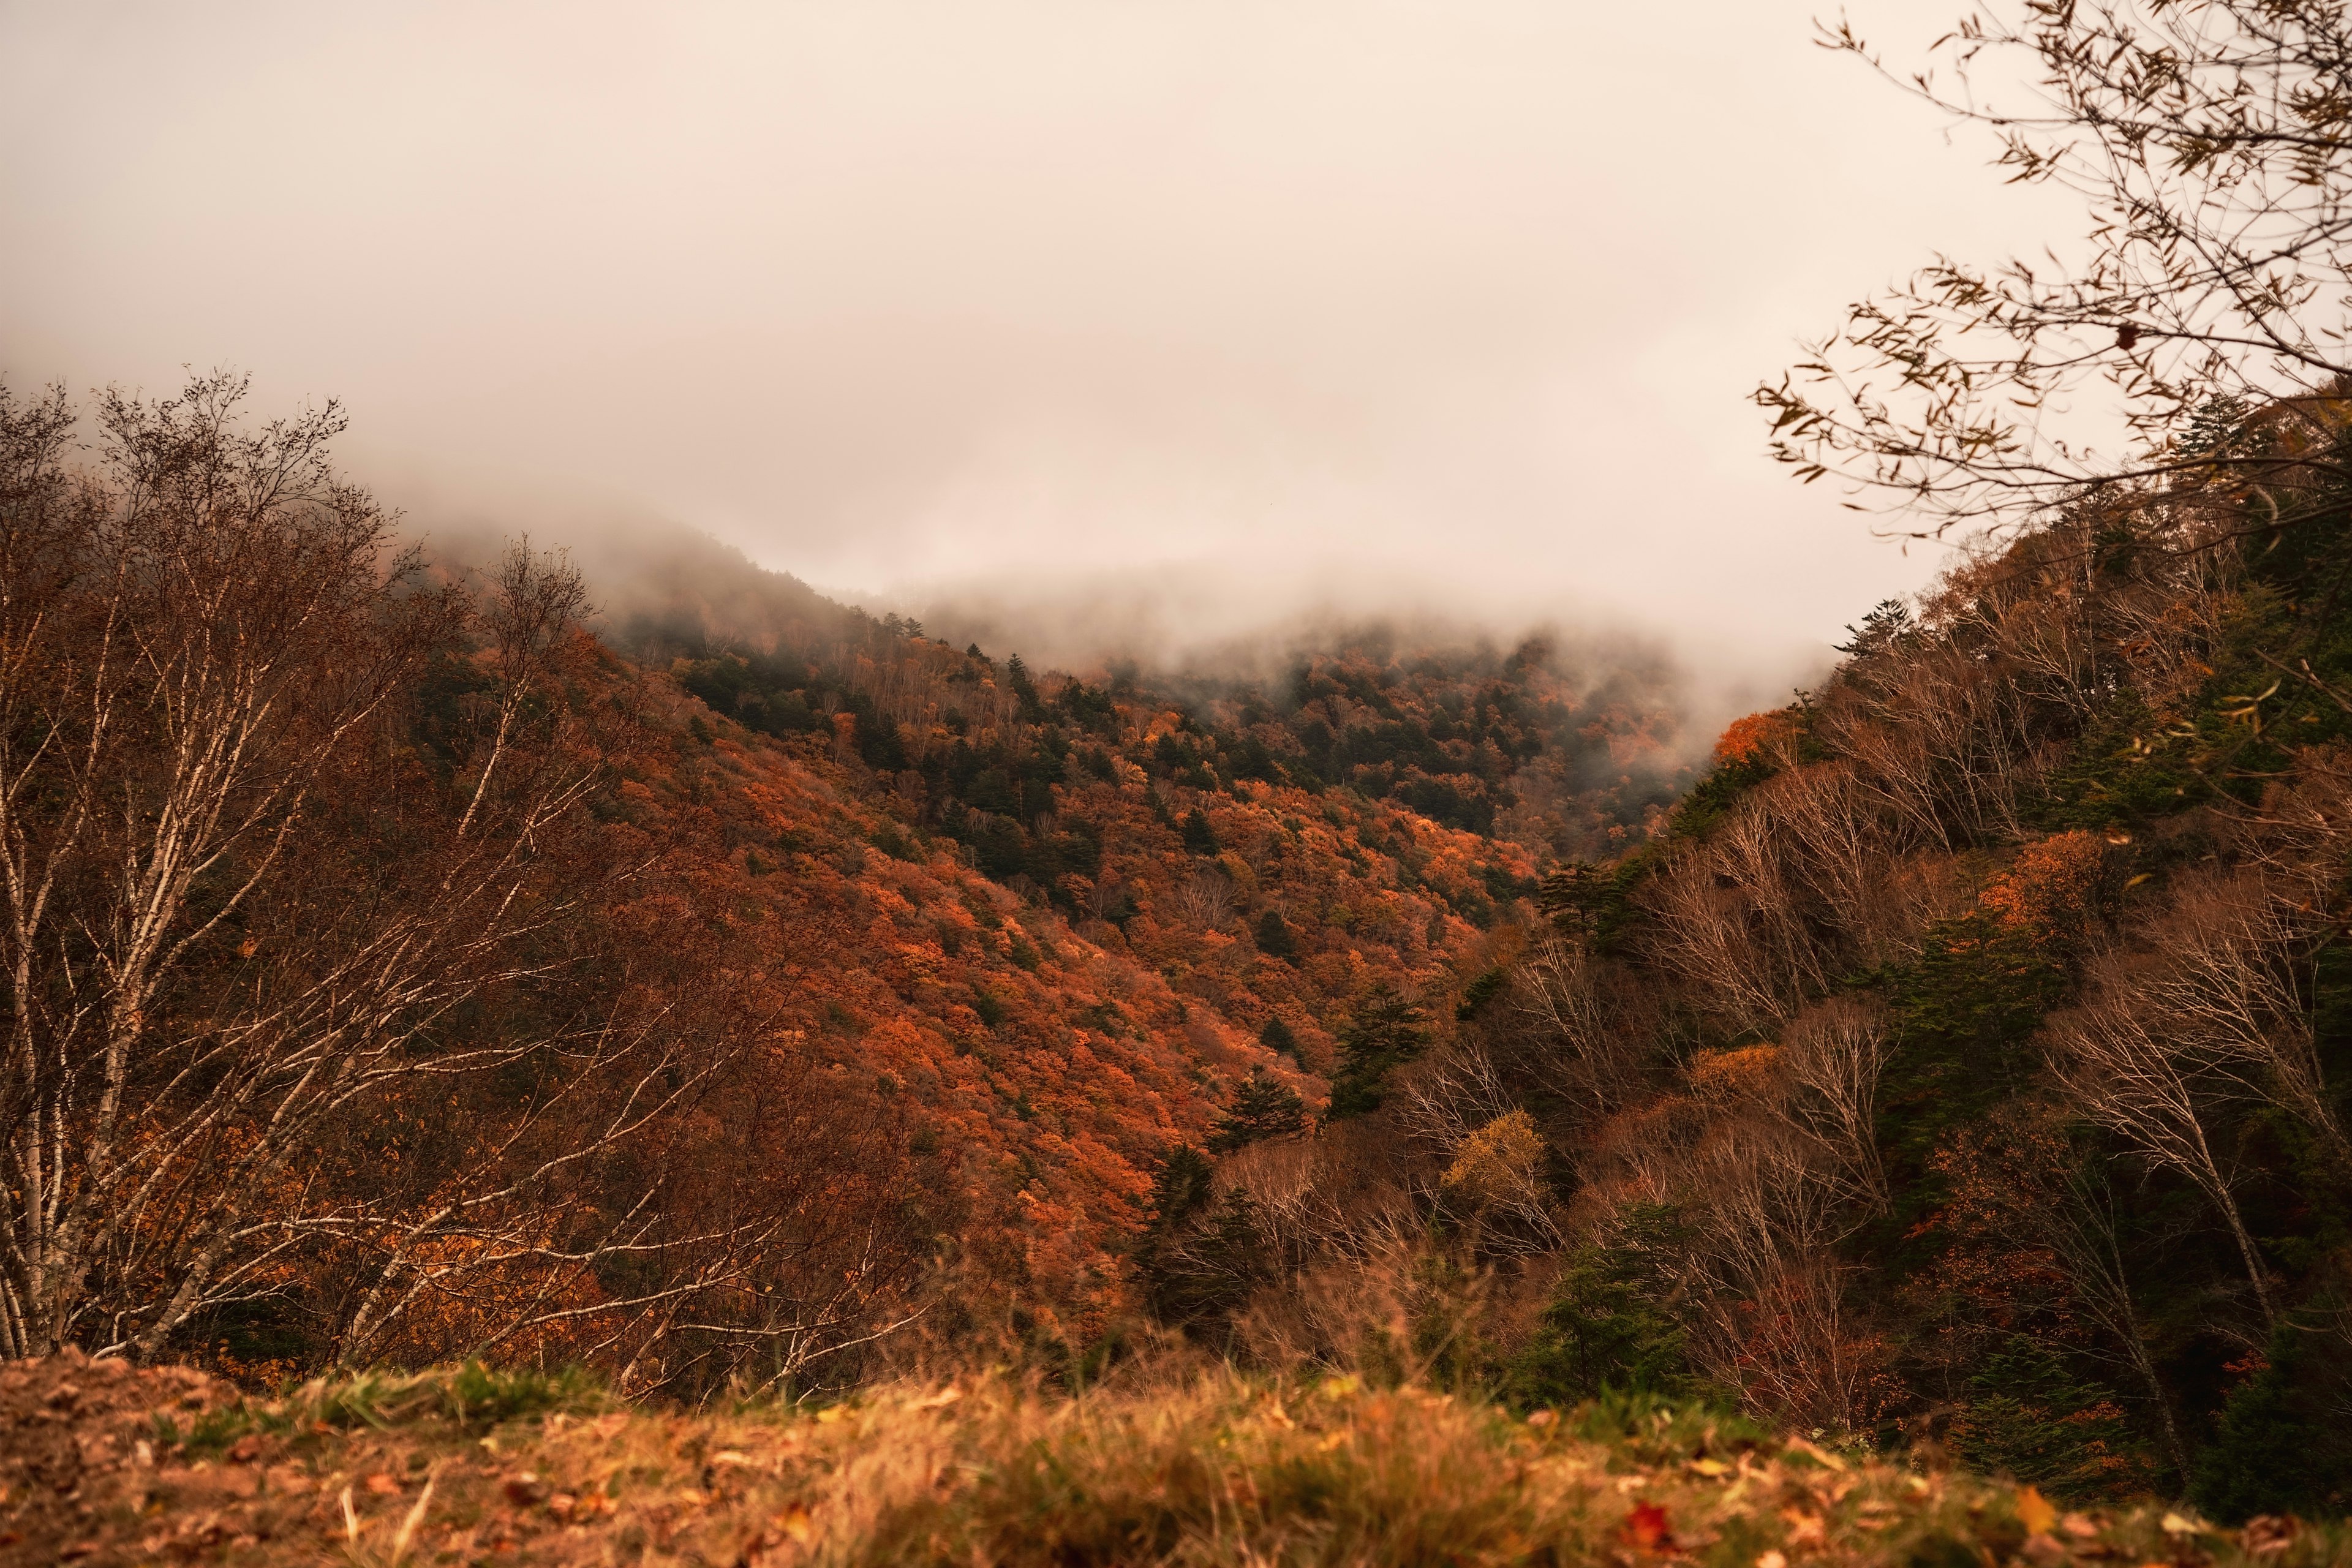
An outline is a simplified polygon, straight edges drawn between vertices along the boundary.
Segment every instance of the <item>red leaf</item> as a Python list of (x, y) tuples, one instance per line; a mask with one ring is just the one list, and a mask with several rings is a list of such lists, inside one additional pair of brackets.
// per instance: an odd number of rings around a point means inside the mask
[(1650, 1501), (1637, 1501), (1621, 1526), (1621, 1536), (1627, 1544), (1644, 1552), (1673, 1551), (1675, 1543), (1668, 1514), (1663, 1507)]

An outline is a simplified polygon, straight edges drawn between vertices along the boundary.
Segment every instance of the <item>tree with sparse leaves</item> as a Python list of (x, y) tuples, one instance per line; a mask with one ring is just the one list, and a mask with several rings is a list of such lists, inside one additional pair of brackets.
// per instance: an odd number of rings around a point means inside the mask
[(1990, 265), (1941, 256), (1900, 285), (1853, 306), (1844, 325), (1756, 398), (1773, 417), (1772, 452), (1807, 481), (1832, 475), (1852, 484), (1858, 508), (1908, 513), (1903, 531), (1920, 537), (2029, 520), (2056, 504), (2159, 492), (2258, 500), (2242, 529), (2265, 530), (2305, 517), (2318, 495), (2347, 479), (2344, 397), (2352, 281), (2352, 25), (2333, 0), (2114, 0), (2099, 5), (2032, 0), (1972, 14), (1938, 43), (1931, 67), (1907, 74), (1887, 67), (1844, 22), (1825, 31), (1824, 44), (1856, 57), (1950, 119), (1992, 132), (2010, 182), (2068, 189), (2086, 204), (2084, 241)]

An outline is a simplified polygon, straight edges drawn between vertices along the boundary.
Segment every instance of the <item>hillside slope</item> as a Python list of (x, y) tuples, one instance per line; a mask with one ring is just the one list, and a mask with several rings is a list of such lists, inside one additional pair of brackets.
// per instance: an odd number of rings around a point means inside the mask
[(1665, 831), (1626, 856), (1564, 866), (1541, 889), (1546, 918), (1454, 1039), (1401, 1069), (1370, 1128), (1227, 1160), (1208, 1199), (1182, 1203), (1164, 1266), (1179, 1275), (1234, 1256), (1279, 1253), (1206, 1322), (1246, 1355), (1387, 1355), (1525, 1400), (1559, 1402), (1629, 1386), (1724, 1399), (1771, 1422), (1937, 1444), (2074, 1500), (2187, 1492), (2223, 1517), (2352, 1504), (2352, 1157), (2344, 919), (2352, 834), (2352, 615), (2343, 597), (2352, 532), (2341, 495), (2294, 527), (2264, 526), (2262, 499), (2221, 478), (2069, 513), (1964, 560), (1918, 605), (1885, 604), (1860, 624), (1836, 676), (1793, 706), (1737, 722)]

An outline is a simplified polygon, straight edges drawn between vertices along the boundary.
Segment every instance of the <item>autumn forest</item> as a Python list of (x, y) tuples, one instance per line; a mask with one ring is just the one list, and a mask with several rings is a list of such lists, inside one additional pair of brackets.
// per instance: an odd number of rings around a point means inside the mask
[[(1298, 1479), (1376, 1427), (1501, 1446), (1517, 1488), (1574, 1432), (1607, 1449), (1606, 1556), (1539, 1556), (1510, 1527), (1458, 1561), (1823, 1561), (1976, 1475), (2015, 1488), (1903, 1562), (2091, 1561), (2126, 1510), (2174, 1563), (2326, 1561), (2301, 1522), (2352, 1512), (2352, 385), (2339, 350), (2352, 30), (2336, 5), (2037, 6), (1937, 45), (1957, 74), (1895, 84), (1994, 137), (2011, 176), (2077, 194), (2095, 216), (2079, 265), (1937, 263), (1867, 300), (1754, 395), (1774, 458), (1943, 562), (1927, 590), (1858, 605), (1818, 680), (1705, 732), (1670, 656), (1573, 633), (1440, 636), (1368, 618), (1244, 668), (1031, 659), (832, 597), (697, 533), (647, 542), (625, 582), (583, 574), (560, 537), (445, 547), (350, 476), (341, 407), (266, 408), (235, 373), (194, 374), (170, 394), (0, 386), (0, 1363), (195, 1369), (247, 1424), (139, 1437), (204, 1458), (384, 1426), (354, 1389), (464, 1425), (515, 1377), (678, 1421), (824, 1411), (785, 1447), (850, 1477), (849, 1423), (971, 1419), (1058, 1478), (1131, 1442), (1138, 1520), (1183, 1490), (1200, 1453), (1246, 1438), (1274, 1455), (1162, 1538), (1144, 1527), (1050, 1561), (1434, 1561), (1282, 1533), (1371, 1481)], [(740, 1561), (892, 1560), (847, 1481), (833, 1503), (769, 1503)], [(1027, 1483), (1028, 1461), (940, 1461), (905, 1483), (906, 1560), (948, 1561), (947, 1489)], [(593, 1493), (509, 1476), (449, 1559), (528, 1516), (555, 1540), (619, 1496), (617, 1459)], [(2003, 120), (1970, 96), (1969, 70), (2005, 51), (2040, 73), (2044, 117)], [(1038, 1517), (1091, 1518), (1076, 1482), (968, 1545), (970, 1560), (1024, 1561)], [(1775, 1443), (1833, 1497), (1736, 1503)], [(2106, 452), (2056, 422), (2090, 392), (2121, 407), (2126, 446)], [(306, 1527), (376, 1552), (341, 1471)], [(1218, 1533), (1293, 1480), (1261, 1559)], [(415, 1461), (416, 1509), (381, 1562), (410, 1551), (446, 1461)], [(694, 1437), (694, 1508), (728, 1493), (712, 1460)], [(1444, 1485), (1472, 1496), (1504, 1468), (1468, 1460)], [(1887, 73), (1843, 25), (1821, 41)]]

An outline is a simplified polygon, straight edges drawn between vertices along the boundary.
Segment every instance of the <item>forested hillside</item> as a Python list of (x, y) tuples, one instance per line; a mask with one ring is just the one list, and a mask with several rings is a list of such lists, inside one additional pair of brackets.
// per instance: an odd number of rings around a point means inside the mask
[[(1339, 647), (1304, 658), (1283, 688), (1159, 689), (1140, 672), (1039, 672), (838, 605), (734, 557), (674, 584), (630, 583), (640, 613), (592, 633), (593, 584), (527, 545), (484, 564), (395, 550), (390, 518), (329, 466), (333, 412), (266, 426), (243, 420), (237, 383), (210, 378), (169, 403), (109, 396), (84, 418), (60, 394), (6, 405), (7, 873), (14, 906), (6, 1342), (198, 1354), (247, 1376), (476, 1352), (588, 1359), (648, 1390), (856, 1375), (861, 1357), (928, 1343), (1066, 1357), (1123, 1332), (1141, 1306), (1134, 1254), (1171, 1152), (1301, 1132), (1330, 1100), (1373, 1105), (1387, 1062), (1419, 1047), (1412, 1020), (1511, 950), (1554, 842), (1591, 853), (1643, 835), (1673, 788), (1672, 712), (1643, 685), (1565, 671), (1549, 649)], [(1406, 1033), (1367, 1053), (1381, 1018)]]
[[(1613, 861), (1564, 865), (1543, 882), (1545, 920), (1497, 986), (1464, 994), (1465, 1026), (1398, 1079), (1378, 1127), (1241, 1155), (1219, 1170), (1223, 1205), (1173, 1223), (1153, 1266), (1179, 1276), (1278, 1254), (1195, 1320), (1252, 1355), (1276, 1359), (1370, 1342), (1532, 1402), (1567, 1402), (1628, 1386), (1721, 1397), (1781, 1424), (1921, 1442), (2078, 1500), (2187, 1490), (2218, 1514), (2341, 1511), (2352, 1467), (2347, 1219), (2352, 1219), (2343, 879), (2351, 839), (2352, 611), (2342, 595), (2352, 544), (2345, 492), (2280, 526), (2267, 497), (2221, 471), (2206, 484), (2083, 506), (1962, 563), (1916, 607), (1888, 602), (1862, 621), (1835, 676), (1791, 707), (1737, 722), (1663, 835)], [(2346, 405), (2333, 400), (2220, 433), (2242, 447), (2340, 452)]]
[[(694, 594), (596, 637), (577, 574), (520, 546), (486, 571), (393, 552), (388, 520), (325, 466), (332, 419), (247, 431), (228, 383), (201, 382), (175, 403), (104, 402), (90, 458), (62, 396), (6, 406), (12, 1167), (5, 1324), (17, 1353), (68, 1342), (202, 1359), (246, 1378), (467, 1353), (586, 1360), (638, 1392), (845, 1381), (910, 1357), (1006, 1359), (1069, 1378), (1162, 1330), (1250, 1366), (1436, 1379), (1532, 1409), (1629, 1389), (1733, 1405), (1769, 1421), (1950, 1452), (2081, 1500), (2189, 1489), (2219, 1515), (2343, 1506), (2347, 1209), (2342, 894), (2352, 724), (2352, 510), (2338, 502), (2278, 525), (2231, 480), (2079, 507), (1964, 561), (1922, 602), (1879, 605), (1820, 689), (1734, 724), (1671, 812), (1670, 714), (1559, 668), (1545, 650), (1342, 648), (1303, 658), (1281, 689), (1157, 690), (1140, 671), (1037, 672), (740, 565), (732, 606)], [(2334, 400), (2219, 431), (2219, 443), (2334, 448), (2346, 428)]]
[[(1546, 650), (1342, 648), (1303, 658), (1282, 689), (1156, 689), (1141, 671), (1037, 672), (738, 565), (732, 605), (693, 593), (597, 637), (577, 574), (520, 546), (486, 571), (393, 552), (388, 520), (325, 466), (331, 418), (248, 431), (223, 382), (171, 403), (104, 402), (89, 457), (61, 396), (8, 405), (7, 778), (13, 1057), (6, 1331), (20, 1354), (67, 1342), (199, 1358), (246, 1378), (467, 1353), (587, 1360), (639, 1392), (844, 1381), (910, 1357), (1006, 1359), (1066, 1378), (1166, 1331), (1250, 1366), (1433, 1378), (1532, 1408), (1628, 1389), (1717, 1401), (1771, 1421), (1951, 1452), (2085, 1500), (2189, 1489), (2219, 1514), (2342, 1506), (2347, 1206), (2341, 896), (2352, 706), (2351, 516), (2341, 503), (2276, 527), (2230, 481), (2078, 508), (1967, 560), (1917, 605), (1881, 605), (1821, 689), (1734, 724), (1671, 812), (1670, 713), (1560, 668)], [(2343, 440), (2334, 401), (2219, 433), (2247, 446)]]

